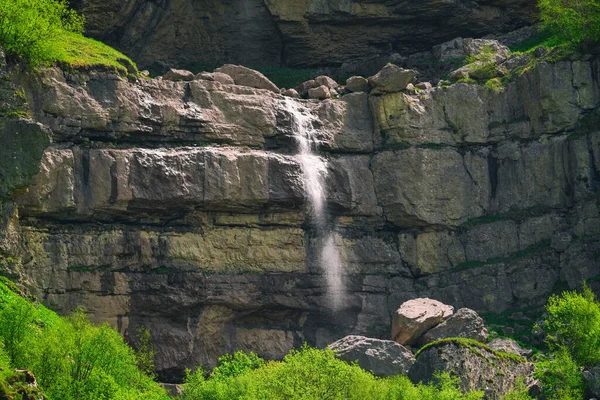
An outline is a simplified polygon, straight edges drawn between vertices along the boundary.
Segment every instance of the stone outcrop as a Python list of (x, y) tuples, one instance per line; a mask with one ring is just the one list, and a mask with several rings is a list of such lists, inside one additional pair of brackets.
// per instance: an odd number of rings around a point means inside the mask
[(404, 69), (393, 64), (388, 64), (380, 71), (375, 75), (368, 79), (369, 84), (373, 89), (372, 94), (379, 94), (389, 92), (400, 92), (407, 88), (407, 86), (415, 81), (416, 75), (416, 71)]
[[(149, 327), (158, 353), (156, 364), (163, 379), (178, 379), (186, 367), (214, 365), (219, 355), (244, 348), (275, 359), (304, 341), (322, 347), (351, 333), (375, 337), (389, 337), (393, 313), (405, 300), (426, 297), (479, 312), (496, 312), (544, 303), (558, 283), (574, 286), (600, 273), (599, 158), (600, 70), (596, 60), (540, 64), (496, 94), (476, 85), (460, 84), (415, 92), (352, 93), (330, 100), (295, 100), (270, 90), (196, 77), (192, 82), (145, 78), (135, 82), (100, 71), (71, 73), (52, 68), (31, 73), (15, 67), (4, 81), (20, 87), (31, 119), (19, 119), (33, 139), (20, 139), (11, 115), (0, 118), (5, 127), (1, 174), (0, 249), (15, 262), (24, 283), (48, 306), (64, 314), (81, 305), (99, 321), (108, 321), (126, 336), (142, 325)], [(327, 162), (327, 203), (335, 246), (342, 256), (345, 298), (342, 309), (333, 310), (327, 296), (323, 270), (318, 263), (319, 238), (309, 217), (288, 102), (298, 102), (312, 119), (321, 155)]]
[(528, 387), (535, 383), (533, 377), (534, 365), (524, 360), (520, 360), (481, 346), (463, 344), (457, 341), (449, 341), (422, 350), (417, 356), (416, 361), (411, 368), (409, 376), (414, 383), (422, 382), (429, 383), (436, 372), (446, 371), (460, 378), (460, 386), (463, 391), (484, 391), (484, 399), (495, 400), (502, 399), (504, 395), (514, 388), (519, 379), (523, 379)]
[(453, 307), (432, 299), (426, 298), (418, 298), (403, 303), (394, 314), (392, 320), (392, 331), (391, 336), (393, 340), (402, 345), (412, 345), (426, 332), (443, 321), (443, 320), (452, 316), (454, 311)]
[(583, 372), (583, 378), (587, 385), (590, 395), (596, 397), (600, 397), (600, 366), (596, 366), (596, 367), (588, 369)]
[(280, 93), (279, 88), (261, 73), (259, 72), (243, 66), (228, 64), (214, 70), (215, 73), (219, 73), (229, 75), (233, 80), (235, 84), (260, 89), (270, 90), (275, 93)]
[(399, 375), (406, 375), (415, 361), (413, 354), (403, 346), (393, 341), (376, 339), (353, 335), (349, 335), (327, 346), (335, 352), (335, 357), (352, 363), (356, 361), (360, 367), (371, 372), (375, 375), (385, 377)]
[(420, 341), (423, 345), (440, 339), (457, 337), (471, 339), (481, 342), (486, 342), (488, 338), (488, 333), (483, 320), (475, 311), (467, 308), (461, 308), (438, 325), (428, 330), (422, 337)]
[(529, 358), (533, 353), (533, 350), (524, 348), (518, 344), (515, 340), (508, 338), (493, 338), (488, 344), (489, 347), (495, 350), (515, 354), (519, 356)]
[(87, 33), (110, 44), (123, 51), (144, 67), (158, 60), (171, 64), (219, 65), (225, 63), (303, 67), (377, 64), (378, 59), (396, 53), (405, 55), (428, 50), (434, 45), (460, 36), (469, 37), (511, 31), (530, 23), (536, 4), (528, 0), (467, 2), (442, 2), (430, 0), (419, 2), (388, 1), (378, 0), (367, 2), (309, 0), (239, 0), (224, 2), (213, 0), (173, 0), (168, 2), (149, 0), (77, 0), (72, 4), (85, 14)]

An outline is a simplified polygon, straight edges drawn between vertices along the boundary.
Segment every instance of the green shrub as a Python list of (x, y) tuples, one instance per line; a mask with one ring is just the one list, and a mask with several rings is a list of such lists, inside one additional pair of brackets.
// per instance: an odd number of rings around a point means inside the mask
[(221, 359), (220, 364), (207, 379), (203, 371), (199, 370), (192, 374), (188, 373), (182, 397), (183, 400), (218, 400), (240, 399), (299, 400), (336, 399), (361, 400), (365, 399), (382, 400), (478, 400), (484, 395), (479, 392), (464, 394), (458, 388), (458, 379), (445, 374), (438, 375), (434, 384), (426, 385), (413, 385), (404, 375), (384, 379), (378, 378), (354, 364), (349, 364), (335, 358), (332, 350), (319, 350), (305, 346), (299, 350), (293, 350), (280, 362), (264, 362), (253, 354), (247, 355), (240, 353)]
[(536, 366), (535, 377), (540, 380), (543, 388), (543, 395), (549, 400), (581, 400), (583, 397), (585, 386), (582, 373), (580, 368), (571, 356), (567, 349), (562, 348), (555, 353), (553, 358), (539, 362)]
[(561, 296), (554, 295), (550, 298), (546, 307), (548, 315), (544, 322), (544, 329), (547, 334), (547, 343), (554, 349), (565, 349), (578, 365), (588, 367), (600, 364), (600, 303), (596, 301), (592, 290), (585, 285), (582, 293), (571, 291), (563, 292)]
[(577, 44), (587, 40), (596, 41), (600, 40), (600, 2), (597, 0), (538, 0), (538, 6), (543, 27), (547, 29), (558, 37), (566, 41)]
[[(156, 400), (169, 398), (164, 390), (137, 367), (137, 361), (133, 350), (124, 343), (122, 337), (114, 330), (107, 325), (93, 326), (82, 311), (78, 311), (68, 318), (62, 318), (40, 305), (34, 305), (24, 298), (13, 292), (4, 284), (0, 282), (0, 342), (11, 343), (5, 347), (12, 367), (31, 370), (36, 377), (41, 389), (48, 398), (65, 400), (120, 399), (142, 399)], [(0, 351), (0, 365), (2, 360)]]
[(506, 394), (501, 400), (534, 400), (529, 394), (529, 389), (525, 384), (523, 379), (519, 379), (515, 387)]
[(136, 362), (139, 369), (142, 372), (152, 379), (156, 379), (155, 365), (154, 360), (156, 353), (149, 328), (142, 326), (138, 330), (134, 345), (135, 351)]
[(28, 59), (33, 63), (39, 64), (49, 58), (49, 50), (48, 42), (62, 35), (64, 31), (82, 33), (83, 29), (84, 19), (69, 8), (66, 0), (0, 0), (0, 42), (7, 52), (19, 55)]

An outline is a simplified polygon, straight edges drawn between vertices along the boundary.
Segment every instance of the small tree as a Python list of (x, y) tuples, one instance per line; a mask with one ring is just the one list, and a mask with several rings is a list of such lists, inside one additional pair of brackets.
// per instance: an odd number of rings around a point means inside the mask
[(565, 41), (577, 44), (587, 41), (596, 41), (600, 40), (600, 0), (538, 0), (538, 5), (543, 26), (555, 35)]
[(135, 349), (135, 354), (137, 365), (141, 372), (153, 379), (156, 379), (155, 365), (154, 360), (156, 352), (152, 340), (150, 330), (144, 326), (141, 326), (138, 331), (134, 345)]

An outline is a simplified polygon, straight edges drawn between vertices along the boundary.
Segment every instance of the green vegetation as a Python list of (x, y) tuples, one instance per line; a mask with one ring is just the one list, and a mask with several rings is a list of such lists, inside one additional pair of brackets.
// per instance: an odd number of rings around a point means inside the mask
[(466, 60), (469, 65), (469, 77), (475, 80), (475, 81), (483, 83), (497, 75), (495, 58), (496, 54), (494, 50), (491, 46), (484, 46), (479, 54), (468, 56)]
[(387, 399), (410, 400), (474, 400), (482, 398), (483, 392), (473, 392), (464, 395), (458, 388), (458, 380), (446, 374), (438, 375), (435, 383), (428, 385), (413, 385), (404, 375), (384, 379), (375, 377), (354, 364), (349, 364), (335, 358), (332, 350), (319, 350), (305, 346), (297, 351), (293, 350), (280, 362), (266, 362), (252, 353), (248, 355), (239, 352), (232, 356), (227, 356), (220, 359), (220, 366), (214, 369), (212, 374), (208, 376), (202, 369), (188, 374), (181, 400), (194, 400), (209, 399), (213, 400), (254, 399), (318, 400), (322, 399), (339, 400)]
[(557, 38), (576, 44), (586, 41), (596, 41), (600, 40), (600, 2), (597, 0), (579, 0), (575, 1), (553, 0), (539, 0), (538, 5), (540, 12), (540, 16), (543, 26)]
[(446, 338), (437, 340), (427, 344), (420, 349), (415, 355), (416, 358), (423, 352), (428, 349), (448, 344), (453, 344), (459, 346), (468, 348), (478, 355), (480, 350), (484, 350), (492, 354), (499, 359), (507, 359), (519, 362), (525, 362), (526, 360), (522, 357), (515, 354), (499, 351), (496, 350), (482, 343), (472, 339), (454, 337), (456, 338)]
[(79, 69), (84, 68), (99, 67), (122, 74), (137, 74), (137, 69), (131, 60), (117, 51), (101, 43), (83, 36), (84, 18), (69, 8), (67, 0), (0, 0), (0, 43), (10, 57), (18, 57), (35, 66), (57, 63), (64, 67)]
[(570, 355), (563, 347), (555, 353), (551, 358), (537, 362), (535, 376), (540, 381), (544, 390), (545, 398), (549, 400), (581, 400), (583, 397), (585, 386), (582, 373), (580, 368)]
[(548, 343), (553, 350), (566, 351), (578, 365), (589, 367), (600, 365), (600, 302), (596, 301), (594, 294), (590, 288), (584, 285), (582, 293), (566, 291), (559, 296), (555, 295), (550, 298), (546, 307), (548, 315), (544, 322), (544, 329), (548, 335)]
[(516, 386), (503, 397), (502, 400), (534, 400), (529, 394), (529, 390), (522, 379), (519, 379)]
[[(124, 343), (120, 335), (107, 325), (93, 326), (82, 311), (78, 311), (68, 318), (63, 318), (42, 306), (33, 304), (13, 290), (1, 280), (0, 285), (0, 356), (0, 364), (4, 364), (0, 376), (0, 398), (19, 399), (18, 394), (23, 389), (19, 383), (25, 378), (22, 374), (15, 373), (15, 368), (26, 369), (34, 374), (41, 390), (47, 398), (64, 400), (75, 399), (83, 400), (102, 399), (168, 399), (166, 392), (148, 376), (137, 367), (140, 362), (133, 350)], [(11, 394), (1, 398), (2, 390)]]

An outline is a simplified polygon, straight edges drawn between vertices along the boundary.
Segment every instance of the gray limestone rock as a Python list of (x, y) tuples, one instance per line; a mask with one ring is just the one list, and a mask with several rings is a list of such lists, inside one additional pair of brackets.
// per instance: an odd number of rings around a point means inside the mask
[(279, 88), (260, 72), (251, 69), (243, 66), (230, 64), (227, 64), (214, 70), (214, 72), (227, 74), (233, 79), (236, 85), (246, 86), (259, 89), (263, 89), (271, 91), (275, 93), (279, 93)]
[(480, 390), (484, 391), (484, 399), (499, 400), (516, 385), (519, 379), (524, 379), (527, 386), (532, 386), (536, 383), (533, 377), (534, 365), (525, 361), (519, 361), (504, 357), (499, 357), (484, 348), (473, 348), (456, 342), (449, 342), (439, 344), (424, 350), (419, 354), (409, 373), (410, 379), (415, 383), (421, 382), (426, 383), (430, 382), (436, 372), (446, 371), (460, 378), (460, 388), (465, 391), (475, 391)]
[(407, 85), (414, 82), (416, 75), (416, 71), (408, 69), (404, 69), (393, 64), (388, 64), (380, 71), (376, 75), (369, 77), (368, 82), (373, 89), (372, 94), (398, 92), (406, 89)]
[(194, 80), (195, 77), (193, 73), (189, 71), (185, 70), (175, 69), (171, 69), (165, 73), (162, 77), (163, 80), (176, 81), (190, 81)]
[(308, 97), (311, 99), (324, 100), (330, 98), (331, 96), (330, 90), (326, 87), (328, 86), (321, 85), (321, 86), (314, 88), (308, 90)]
[(405, 347), (393, 341), (369, 338), (362, 336), (351, 335), (343, 338), (327, 346), (334, 351), (337, 358), (350, 362), (357, 361), (359, 366), (364, 369), (373, 372), (374, 375), (383, 377), (399, 375), (406, 375), (415, 361), (413, 354)]
[(529, 358), (533, 353), (532, 349), (527, 349), (520, 346), (517, 342), (512, 339), (508, 338), (496, 338), (491, 340), (488, 344), (488, 346), (496, 350), (514, 354), (524, 357)]
[(359, 76), (355, 76), (348, 78), (346, 82), (346, 89), (352, 92), (368, 92), (370, 88), (368, 81), (366, 78)]
[(323, 76), (319, 76), (314, 79), (316, 83), (320, 86), (325, 86), (329, 89), (334, 89), (338, 87), (339, 85), (336, 81), (329, 77), (328, 76), (322, 75)]
[(420, 341), (423, 345), (440, 339), (458, 337), (472, 339), (482, 342), (486, 342), (488, 337), (488, 333), (483, 320), (475, 311), (468, 308), (461, 308), (438, 325), (429, 330), (421, 337)]

